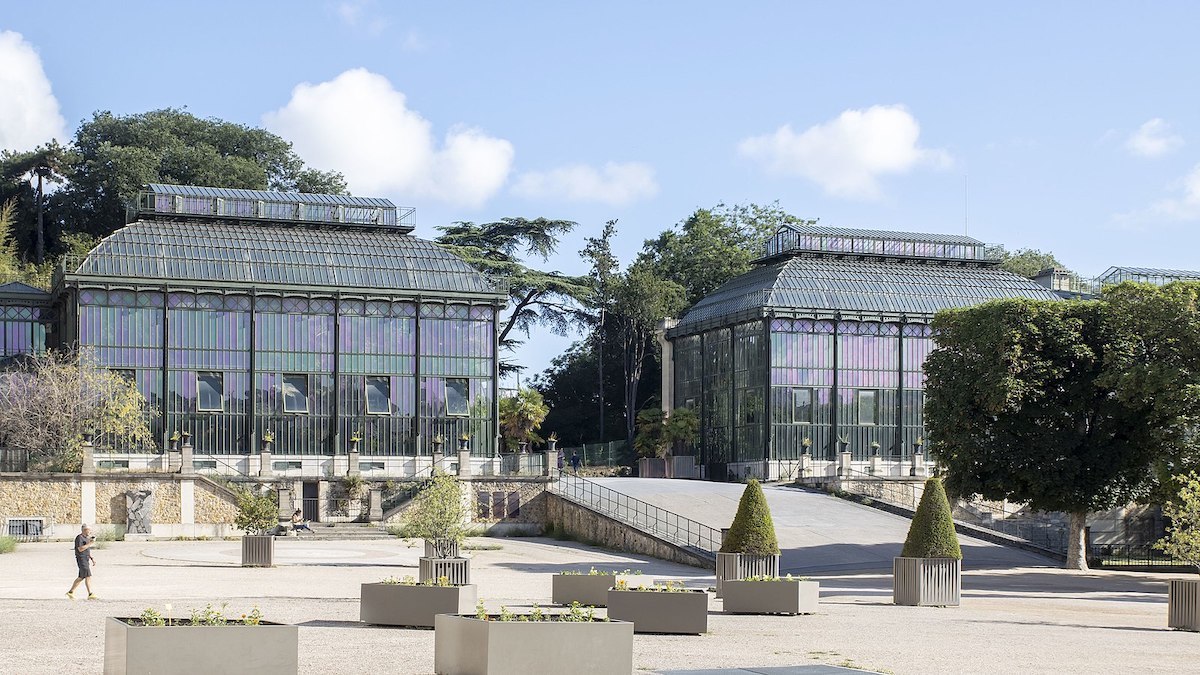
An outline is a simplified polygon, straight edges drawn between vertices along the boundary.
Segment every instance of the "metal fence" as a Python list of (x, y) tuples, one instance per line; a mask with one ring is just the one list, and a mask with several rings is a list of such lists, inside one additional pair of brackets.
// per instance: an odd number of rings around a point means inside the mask
[(551, 489), (564, 498), (587, 507), (604, 515), (676, 545), (688, 548), (703, 555), (714, 557), (721, 544), (721, 534), (719, 530), (616, 491), (583, 478), (563, 475)]
[(9, 448), (0, 448), (0, 472), (24, 472), (28, 470), (30, 451), (25, 449)]
[(295, 500), (296, 508), (301, 508), (304, 519), (316, 522), (335, 523), (366, 522), (369, 515), (369, 500), (365, 498), (341, 497), (326, 497), (324, 498), (306, 498)]
[(500, 465), (500, 475), (525, 476), (539, 476), (544, 475), (546, 454), (541, 452), (532, 453), (516, 453), (499, 455)]
[(576, 453), (580, 458), (582, 467), (595, 466), (620, 466), (626, 464), (628, 443), (624, 441), (610, 441), (612, 442), (585, 444), (580, 446), (559, 448), (564, 461), (564, 468), (571, 468), (571, 456)]
[(1179, 567), (1183, 571), (1192, 566), (1172, 558), (1164, 552), (1154, 548), (1152, 543), (1140, 544), (1093, 544), (1089, 551), (1089, 564), (1093, 566), (1118, 569), (1125, 568), (1150, 567)]

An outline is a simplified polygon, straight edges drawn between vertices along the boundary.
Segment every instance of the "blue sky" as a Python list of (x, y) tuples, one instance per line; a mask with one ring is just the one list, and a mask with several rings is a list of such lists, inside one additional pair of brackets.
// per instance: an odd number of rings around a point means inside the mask
[[(1200, 10), (1194, 2), (916, 3), (727, 3), (685, 2), (392, 3), (364, 2), (9, 3), (0, 19), (0, 148), (19, 149), (71, 133), (97, 109), (126, 115), (168, 106), (270, 129), (288, 139), (311, 166), (344, 171), (354, 194), (385, 197), (417, 209), (418, 235), (433, 236), (436, 224), (514, 216), (566, 218), (580, 223), (551, 265), (570, 274), (585, 269), (575, 252), (610, 219), (619, 219), (618, 254), (628, 263), (645, 240), (704, 206), (777, 200), (790, 213), (839, 226), (969, 234), (989, 242), (1049, 250), (1082, 275), (1096, 275), (1113, 264), (1196, 269), (1200, 211), (1200, 91), (1195, 87)], [(570, 340), (536, 335), (519, 356), (532, 374), (543, 368)]]

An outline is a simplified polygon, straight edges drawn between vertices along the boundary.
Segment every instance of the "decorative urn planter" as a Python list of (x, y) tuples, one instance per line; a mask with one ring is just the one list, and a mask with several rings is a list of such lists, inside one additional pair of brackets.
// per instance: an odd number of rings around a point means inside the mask
[(1192, 631), (1200, 631), (1200, 578), (1196, 579), (1173, 579), (1169, 581), (1168, 598), (1168, 628)]
[(818, 612), (819, 594), (819, 582), (788, 579), (758, 580), (725, 580), (723, 588), (723, 608), (726, 613), (757, 614), (810, 614)]
[(778, 577), (780, 555), (756, 555), (741, 553), (722, 553), (718, 552), (716, 570), (716, 597), (723, 598), (723, 584), (727, 581), (744, 579), (748, 577)]
[(523, 675), (529, 673), (569, 673), (573, 675), (628, 675), (634, 670), (632, 653), (634, 626), (626, 621), (596, 619), (589, 621), (500, 621), (494, 614), (485, 620), (473, 615), (438, 614), (435, 618), (435, 672), (444, 675)]
[(241, 556), (241, 567), (273, 567), (273, 557), (275, 546), (275, 537), (271, 535), (244, 535), (242, 539)]
[(258, 625), (231, 624), (220, 626), (202, 626), (180, 625), (154, 626), (130, 625), (127, 619), (108, 617), (105, 624), (104, 675), (147, 673), (171, 675), (198, 675), (216, 673), (251, 672), (257, 675), (296, 675), (298, 671), (298, 626), (264, 622)]
[(896, 557), (894, 561), (893, 576), (893, 602), (897, 605), (920, 606), (959, 606), (961, 596), (961, 561), (953, 558), (926, 558)]
[(608, 591), (607, 603), (609, 618), (633, 622), (635, 633), (700, 634), (707, 632), (708, 606), (708, 592), (701, 590), (619, 590), (614, 588)]
[(446, 586), (416, 584), (374, 583), (362, 583), (360, 593), (360, 621), (369, 624), (402, 626), (433, 627), (435, 616), (439, 614), (465, 614), (474, 611), (477, 600), (477, 589), (476, 585)]

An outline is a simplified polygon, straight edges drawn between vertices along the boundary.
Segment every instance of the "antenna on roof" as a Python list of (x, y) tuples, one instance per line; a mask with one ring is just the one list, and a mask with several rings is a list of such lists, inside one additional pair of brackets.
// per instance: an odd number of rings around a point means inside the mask
[(966, 166), (966, 162), (964, 159), (964, 235), (968, 235), (969, 227), (969, 172)]

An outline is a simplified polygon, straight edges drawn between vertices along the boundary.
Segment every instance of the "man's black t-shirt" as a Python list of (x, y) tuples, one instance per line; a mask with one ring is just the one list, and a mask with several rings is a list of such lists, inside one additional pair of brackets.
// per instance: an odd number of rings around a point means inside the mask
[(86, 562), (90, 556), (90, 551), (86, 550), (80, 551), (80, 547), (89, 543), (89, 539), (81, 533), (75, 538), (74, 545), (75, 554), (77, 561)]

